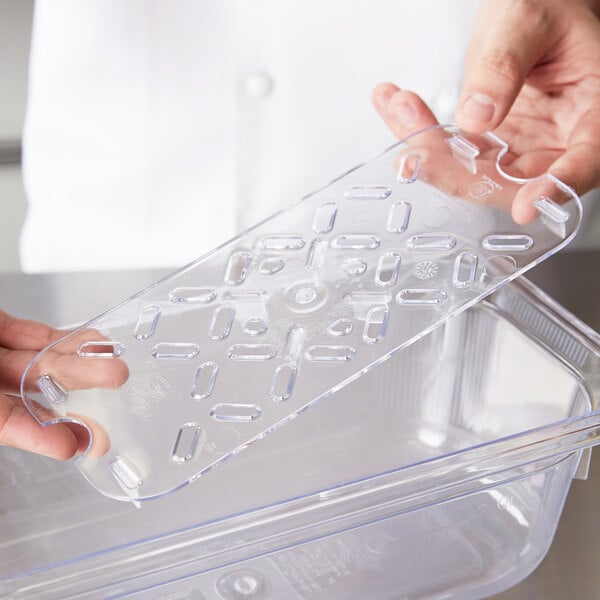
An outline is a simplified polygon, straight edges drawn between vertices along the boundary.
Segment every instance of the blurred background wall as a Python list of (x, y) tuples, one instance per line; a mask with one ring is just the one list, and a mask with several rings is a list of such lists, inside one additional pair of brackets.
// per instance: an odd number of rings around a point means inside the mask
[(27, 67), (31, 34), (33, 0), (0, 0), (0, 271), (19, 271), (18, 244), (19, 233), (25, 214), (25, 197), (21, 179), (20, 160), (20, 150), (21, 134), (26, 104), (27, 76)]

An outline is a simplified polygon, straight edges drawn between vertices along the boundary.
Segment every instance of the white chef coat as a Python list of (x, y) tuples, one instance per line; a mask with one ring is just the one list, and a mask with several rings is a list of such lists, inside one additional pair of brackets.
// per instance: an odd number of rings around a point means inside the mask
[(24, 178), (29, 206), (20, 246), (23, 269), (28, 272), (182, 266), (241, 230), (386, 148), (394, 140), (370, 104), (370, 92), (377, 82), (388, 80), (419, 92), (433, 107), (441, 121), (451, 120), (460, 86), (464, 55), (477, 0), (326, 0), (36, 0), (27, 111), (24, 135)]

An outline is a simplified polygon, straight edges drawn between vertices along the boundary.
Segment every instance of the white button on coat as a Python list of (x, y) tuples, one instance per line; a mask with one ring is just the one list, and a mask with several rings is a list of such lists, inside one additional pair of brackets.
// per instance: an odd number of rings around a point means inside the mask
[(245, 81), (245, 91), (248, 96), (252, 98), (264, 98), (271, 94), (274, 86), (272, 78), (267, 73), (261, 72), (257, 72), (248, 76)]

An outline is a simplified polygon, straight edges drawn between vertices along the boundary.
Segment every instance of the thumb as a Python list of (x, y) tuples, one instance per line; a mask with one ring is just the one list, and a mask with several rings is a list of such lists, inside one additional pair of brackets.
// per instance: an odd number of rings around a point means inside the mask
[(482, 2), (474, 27), (475, 33), (470, 43), (465, 64), (464, 83), (455, 117), (457, 124), (465, 130), (478, 133), (498, 127), (507, 115), (531, 70), (544, 57), (552, 42), (552, 24), (542, 3)]

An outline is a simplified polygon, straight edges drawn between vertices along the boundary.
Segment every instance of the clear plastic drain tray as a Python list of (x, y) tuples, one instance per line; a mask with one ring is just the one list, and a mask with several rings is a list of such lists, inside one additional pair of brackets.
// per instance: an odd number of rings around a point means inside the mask
[[(581, 204), (573, 191), (549, 174), (526, 181), (507, 176), (498, 165), (508, 146), (493, 134), (471, 135), (452, 127), (435, 127), (418, 133), (135, 296), (44, 350), (29, 366), (21, 382), (24, 402), (43, 425), (72, 420), (90, 429), (90, 447), (75, 463), (91, 484), (104, 495), (122, 500), (143, 500), (167, 494), (193, 481), (322, 399), (380, 363), (567, 244), (574, 235), (581, 220)], [(520, 227), (511, 219), (510, 206), (517, 195), (530, 198), (541, 214), (533, 223)]]

